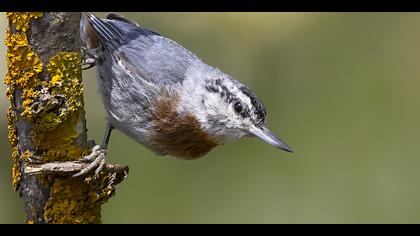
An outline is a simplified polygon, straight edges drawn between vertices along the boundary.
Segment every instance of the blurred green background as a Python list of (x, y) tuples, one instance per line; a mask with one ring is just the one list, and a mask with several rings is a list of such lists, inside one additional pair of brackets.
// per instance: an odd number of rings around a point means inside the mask
[[(206, 62), (221, 69), (251, 87), (264, 103), (268, 111), (269, 127), (295, 149), (295, 154), (282, 152), (256, 139), (246, 139), (220, 147), (198, 161), (182, 161), (169, 157), (158, 157), (117, 131), (111, 138), (108, 161), (130, 165), (129, 178), (117, 188), (116, 196), (103, 206), (103, 223), (420, 223), (420, 61), (420, 14), (416, 13), (123, 13), (143, 25), (175, 40), (195, 53)], [(0, 223), (24, 223), (22, 200), (11, 189), (11, 171), (10, 148), (7, 138), (5, 110), (8, 106), (2, 83), (0, 101), (0, 151)], [(94, 70), (84, 72), (85, 94), (89, 138), (100, 141), (104, 132), (105, 114), (97, 90)], [(0, 37), (4, 39), (5, 17), (3, 13), (0, 19)], [(0, 74), (5, 75), (4, 57), (0, 62)], [(3, 43), (0, 54), (5, 55)]]

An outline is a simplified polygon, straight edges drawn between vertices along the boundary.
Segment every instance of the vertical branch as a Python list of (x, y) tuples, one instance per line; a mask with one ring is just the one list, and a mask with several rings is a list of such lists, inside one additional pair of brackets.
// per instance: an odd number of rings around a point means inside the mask
[(80, 61), (80, 46), (79, 25), (81, 14), (65, 12), (37, 13), (24, 12), (6, 14), (9, 21), (5, 42), (7, 49), (7, 73), (5, 77), (5, 82), (7, 86), (7, 95), (11, 103), (8, 113), (8, 119), (9, 139), (13, 147), (12, 156), (14, 163), (12, 172), (13, 186), (21, 195), (25, 205), (26, 219), (28, 223), (101, 223), (101, 206), (114, 193), (116, 184), (122, 181), (129, 168), (123, 168), (124, 172), (114, 170), (109, 168), (97, 178), (73, 178), (63, 174), (58, 175), (53, 172), (41, 172), (28, 173), (28, 164), (41, 163), (45, 164), (73, 162), (88, 154), (90, 149), (87, 145), (86, 123), (84, 115), (83, 88)]

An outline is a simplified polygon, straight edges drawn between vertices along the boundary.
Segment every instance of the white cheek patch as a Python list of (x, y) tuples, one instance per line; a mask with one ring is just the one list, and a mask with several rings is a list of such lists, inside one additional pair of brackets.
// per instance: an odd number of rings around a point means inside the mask
[[(197, 118), (203, 128), (210, 134), (222, 142), (238, 139), (248, 134), (240, 128), (246, 123), (251, 122), (251, 118), (244, 118), (234, 112), (233, 105), (236, 99), (241, 101), (248, 109), (253, 110), (250, 98), (240, 90), (242, 84), (228, 79), (220, 78), (222, 84), (212, 81), (214, 84), (206, 80), (209, 74), (196, 69), (193, 71), (187, 71), (185, 78), (181, 85), (179, 92), (181, 100), (177, 111), (182, 114), (191, 113)], [(222, 90), (227, 90), (232, 97), (231, 103), (226, 103), (226, 98), (221, 94), (229, 94)], [(209, 89), (209, 83), (215, 87), (215, 89)], [(218, 119), (215, 123), (214, 119)]]

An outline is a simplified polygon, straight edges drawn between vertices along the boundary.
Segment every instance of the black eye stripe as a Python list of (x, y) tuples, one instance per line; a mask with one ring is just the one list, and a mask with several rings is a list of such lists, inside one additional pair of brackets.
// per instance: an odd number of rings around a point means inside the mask
[(240, 89), (245, 95), (249, 97), (252, 105), (259, 120), (261, 120), (261, 122), (264, 122), (266, 116), (266, 112), (264, 107), (261, 102), (253, 93), (250, 89), (244, 86), (243, 85)]
[[(240, 101), (238, 96), (232, 92), (226, 85), (225, 86), (219, 78), (213, 81), (209, 81), (209, 85), (205, 86), (206, 91), (213, 93), (218, 93), (225, 102), (233, 105), (234, 106), (235, 102), (241, 102), (242, 109), (239, 113), (239, 107), (234, 109), (237, 114), (243, 117), (250, 117), (251, 115), (255, 118), (255, 122), (260, 123), (264, 123), (266, 118), (266, 112), (264, 107), (260, 100), (256, 96), (249, 88), (243, 85), (238, 88), (244, 95), (250, 99), (251, 107), (249, 107)], [(236, 93), (235, 89), (232, 90)]]

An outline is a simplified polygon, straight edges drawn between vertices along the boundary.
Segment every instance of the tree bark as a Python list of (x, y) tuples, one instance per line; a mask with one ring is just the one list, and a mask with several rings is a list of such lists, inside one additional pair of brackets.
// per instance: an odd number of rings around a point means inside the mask
[(14, 189), (23, 197), (27, 223), (101, 223), (101, 206), (115, 193), (115, 186), (127, 176), (128, 170), (126, 166), (108, 164), (98, 177), (82, 177), (74, 178), (70, 175), (83, 168), (83, 164), (76, 161), (90, 153), (92, 147), (88, 145), (83, 97), (83, 89), (81, 69), (79, 24), (81, 13), (57, 12), (44, 13), (22, 12), (20, 13), (6, 13), (9, 23), (5, 41), (7, 48), (7, 72), (5, 79), (10, 106), (8, 116), (9, 139), (13, 148), (12, 153), (13, 162), (12, 179)]

